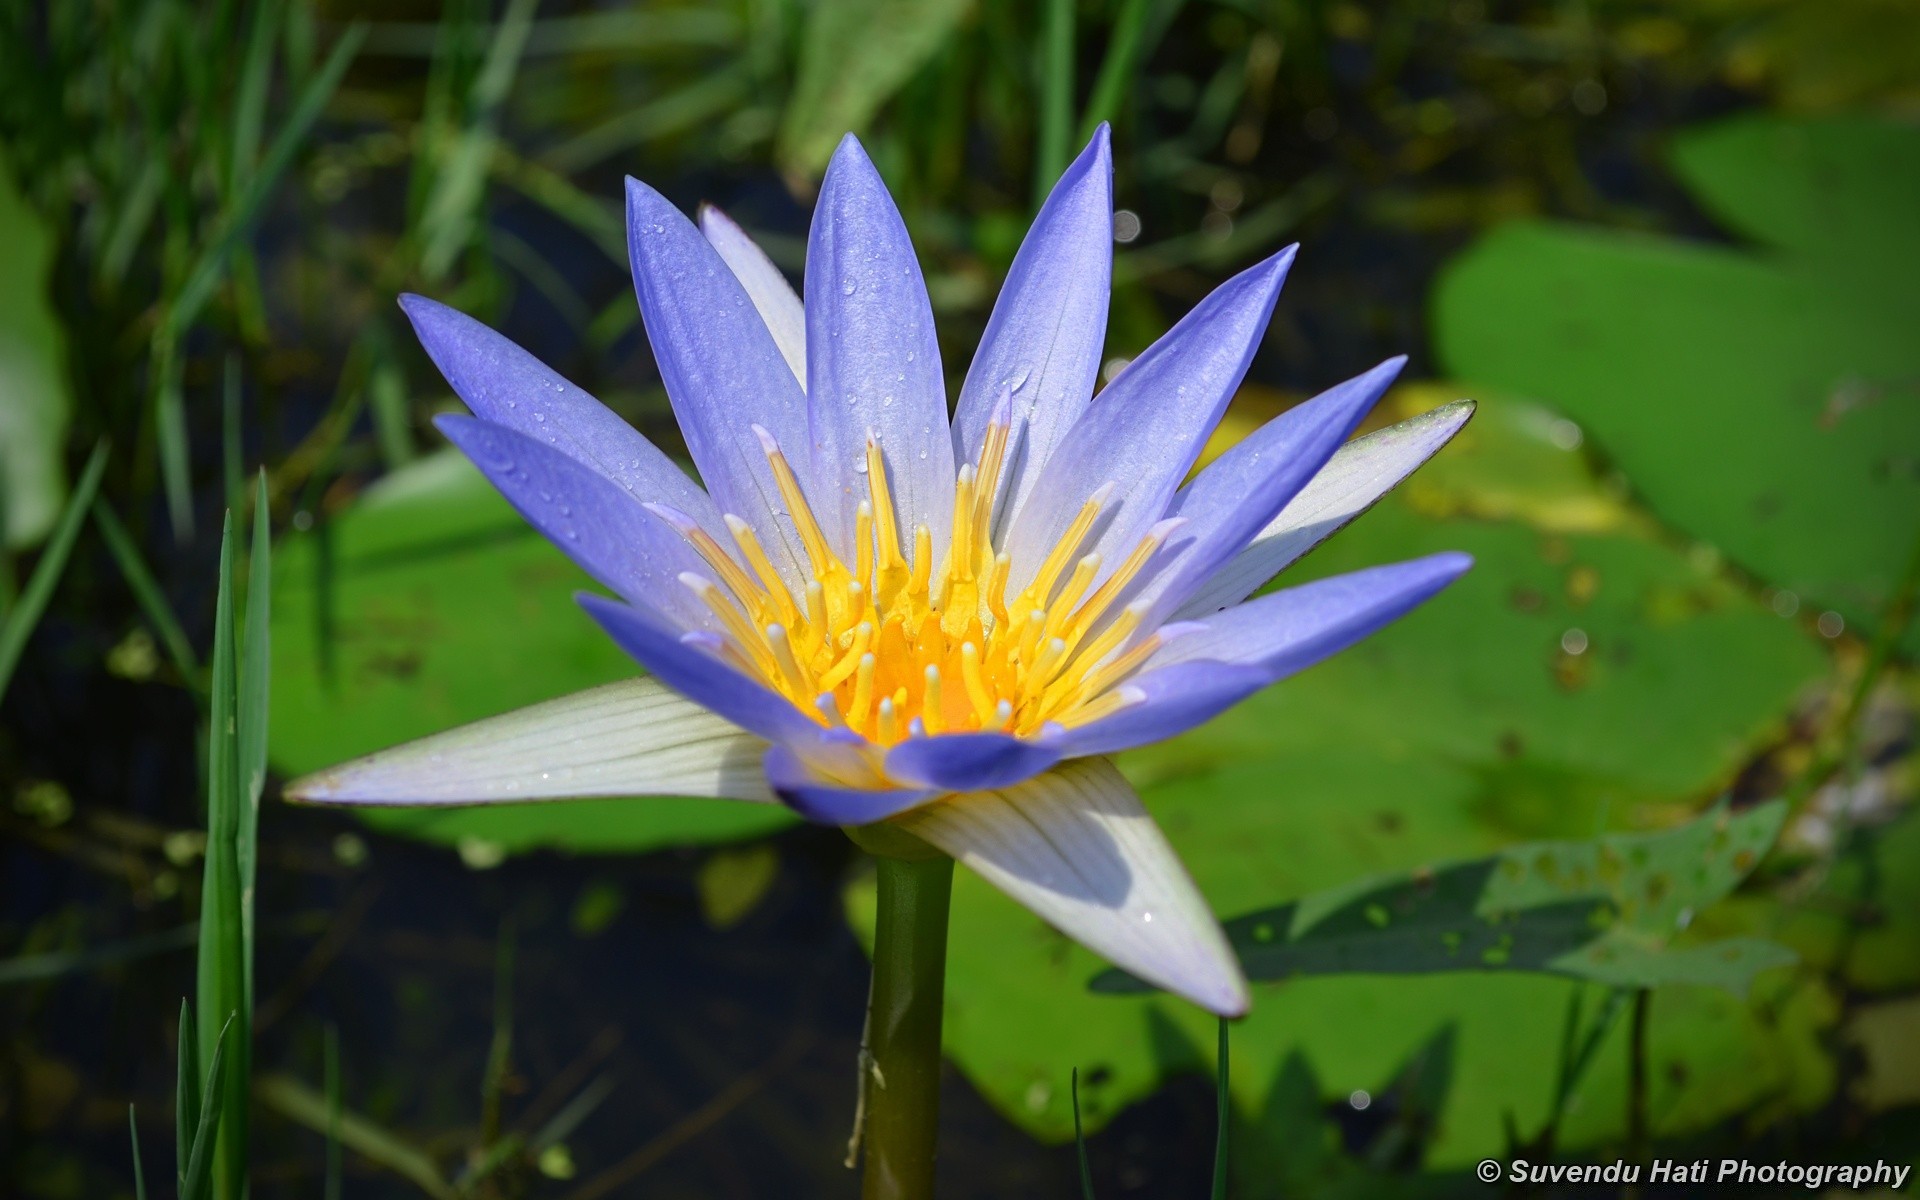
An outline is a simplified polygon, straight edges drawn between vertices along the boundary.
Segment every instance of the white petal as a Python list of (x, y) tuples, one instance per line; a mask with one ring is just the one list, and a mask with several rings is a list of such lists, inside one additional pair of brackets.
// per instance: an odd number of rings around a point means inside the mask
[(664, 795), (771, 801), (761, 766), (767, 743), (674, 693), (651, 678), (637, 678), (588, 690), (480, 721), (308, 775), (287, 786), (286, 798), (311, 803), (394, 805), (427, 804), (476, 804), (605, 796)]
[(1447, 443), (1472, 415), (1474, 403), (1463, 399), (1346, 443), (1243, 552), (1228, 562), (1177, 611), (1172, 619), (1185, 620), (1207, 616), (1246, 598), (1297, 559), (1365, 511)]
[(713, 206), (702, 206), (699, 213), (699, 227), (741, 284), (772, 335), (776, 345), (804, 390), (806, 381), (805, 325), (802, 301), (779, 268), (739, 225)]
[(1135, 975), (1223, 1016), (1245, 1013), (1250, 1000), (1240, 967), (1209, 907), (1132, 788), (1107, 759), (1080, 759), (1003, 791), (958, 794), (895, 819), (895, 823), (945, 851), (1067, 935)]

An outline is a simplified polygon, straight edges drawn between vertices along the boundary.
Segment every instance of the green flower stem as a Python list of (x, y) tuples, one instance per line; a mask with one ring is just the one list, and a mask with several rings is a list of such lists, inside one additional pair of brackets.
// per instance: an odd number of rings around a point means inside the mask
[(883, 852), (878, 858), (878, 899), (868, 1026), (870, 1060), (863, 1086), (866, 1094), (864, 1200), (927, 1200), (934, 1192), (944, 981), (953, 860), (917, 842), (905, 857)]

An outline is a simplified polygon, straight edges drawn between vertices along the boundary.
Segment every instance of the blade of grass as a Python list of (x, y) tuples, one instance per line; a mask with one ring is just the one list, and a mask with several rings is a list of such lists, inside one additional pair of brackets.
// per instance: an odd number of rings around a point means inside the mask
[(187, 1168), (192, 1148), (190, 1132), (199, 1122), (201, 1110), (200, 1067), (195, 1025), (189, 1001), (182, 999), (177, 1046), (176, 1125), (176, 1190), (183, 1196)]
[(218, 1101), (224, 1087), (227, 1068), (225, 1060), (227, 1038), (237, 1014), (233, 1014), (221, 1026), (213, 1045), (205, 1079), (204, 1094), (207, 1102), (200, 1108), (180, 1189), (180, 1200), (199, 1200), (211, 1194), (211, 1176), (224, 1108)]
[[(342, 1110), (337, 1119), (339, 1142), (364, 1158), (408, 1180), (437, 1200), (457, 1200), (457, 1194), (442, 1178), (432, 1158), (424, 1151), (407, 1143), (365, 1117)], [(322, 1135), (331, 1125), (326, 1099), (295, 1079), (282, 1075), (268, 1075), (259, 1080), (257, 1087), (261, 1102), (286, 1117)]]
[(276, 4), (260, 4), (254, 10), (238, 86), (232, 107), (233, 119), (228, 170), (228, 191), (231, 196), (241, 191), (258, 158), (263, 131), (278, 14), (283, 6)]
[(1079, 140), (1083, 144), (1091, 139), (1096, 128), (1103, 121), (1112, 121), (1138, 67), (1151, 0), (1124, 0), (1109, 34), (1107, 49), (1083, 114)]
[(131, 536), (104, 498), (96, 496), (91, 509), (95, 524), (148, 622), (158, 636), (176, 670), (191, 687), (203, 689), (198, 658), (157, 582), (143, 560)]
[(186, 925), (162, 932), (77, 950), (18, 956), (0, 961), (0, 987), (57, 978), (73, 973), (133, 961), (194, 946), (198, 936), (198, 926)]
[(233, 520), (230, 512), (223, 523), (211, 668), (209, 726), (207, 741), (207, 840), (201, 898), (201, 931), (197, 967), (197, 992), (202, 1050), (206, 1054), (214, 1044), (216, 1014), (239, 1015), (240, 1027), (229, 1052), (233, 1060), (226, 1089), (208, 1087), (204, 1107), (219, 1110), (223, 1131), (215, 1179), (217, 1193), (225, 1200), (235, 1200), (243, 1189), (246, 1149), (246, 1051), (249, 1042), (243, 901), (237, 856), (244, 803), (239, 780), (236, 651), (233, 575)]
[(1074, 46), (1075, 0), (1046, 0), (1042, 38), (1043, 53), (1039, 66), (1040, 113), (1035, 176), (1034, 206), (1037, 210), (1069, 161), (1069, 146), (1075, 85), (1073, 52)]
[(497, 111), (513, 85), (539, 0), (511, 0), (497, 26), (484, 62), (467, 98), (467, 124), (455, 139), (427, 201), (422, 219), (425, 241), (420, 260), (422, 272), (431, 280), (443, 276), (470, 238), (494, 148)]
[(357, 22), (344, 30), (322, 68), (309, 80), (288, 117), (275, 136), (257, 170), (201, 248), (164, 317), (161, 328), (170, 340), (177, 341), (194, 322), (217, 284), (230, 249), (249, 229), (326, 105), (368, 32), (364, 22)]
[(1212, 1200), (1227, 1200), (1229, 1134), (1231, 1123), (1231, 1106), (1229, 1084), (1230, 1051), (1229, 1022), (1223, 1017), (1218, 1020), (1217, 1089), (1217, 1137), (1211, 1194)]
[(329, 1023), (325, 1031), (325, 1045), (324, 1084), (325, 1088), (326, 1148), (323, 1200), (341, 1200), (343, 1171), (341, 1133), (343, 1107), (338, 1030), (336, 1025)]
[(128, 1118), (132, 1161), (134, 1176), (135, 1200), (146, 1200), (147, 1196), (139, 1137), (134, 1105), (128, 1104)]
[(247, 588), (245, 629), (237, 676), (236, 762), (239, 806), (235, 854), (241, 924), (244, 1012), (243, 1034), (250, 1031), (253, 1007), (253, 970), (255, 958), (255, 898), (258, 822), (266, 772), (268, 707), (270, 682), (270, 515), (264, 470), (257, 477)]
[(87, 511), (98, 489), (107, 458), (107, 447), (104, 441), (97, 445), (84, 468), (24, 589), (0, 622), (0, 696), (4, 696), (14, 670), (64, 571)]
[(1074, 1124), (1074, 1131), (1083, 1200), (1095, 1200), (1088, 1150), (1083, 1130), (1078, 1094), (1078, 1071), (1076, 1066), (1071, 1073), (1071, 1096)]
[(192, 540), (194, 530), (190, 469), (190, 453), (178, 350), (178, 336), (156, 329), (151, 356), (155, 390), (153, 398), (153, 416), (162, 481), (170, 521), (176, 542), (183, 544)]

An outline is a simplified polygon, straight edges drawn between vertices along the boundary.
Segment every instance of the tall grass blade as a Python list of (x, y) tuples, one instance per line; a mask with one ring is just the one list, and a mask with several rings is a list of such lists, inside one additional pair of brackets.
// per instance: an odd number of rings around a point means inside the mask
[(425, 239), (421, 260), (422, 273), (431, 280), (443, 276), (470, 238), (494, 150), (497, 111), (513, 85), (539, 0), (511, 0), (495, 30), (493, 40), (467, 98), (467, 124), (453, 141), (421, 216)]
[(134, 1174), (135, 1196), (136, 1200), (147, 1200), (147, 1196), (137, 1123), (134, 1105), (128, 1104), (128, 1116), (132, 1162)]
[(200, 1107), (180, 1188), (180, 1200), (202, 1200), (212, 1194), (212, 1171), (224, 1108), (218, 1101), (226, 1083), (227, 1068), (226, 1057), (228, 1035), (237, 1016), (233, 1014), (220, 1028), (214, 1040), (206, 1074), (204, 1092), (207, 1102)]
[(181, 1007), (177, 1047), (176, 1134), (176, 1188), (183, 1197), (186, 1172), (192, 1149), (191, 1130), (198, 1125), (201, 1110), (200, 1065), (195, 1026), (190, 1003), (183, 998)]
[(157, 449), (169, 518), (176, 542), (184, 544), (192, 539), (194, 532), (190, 467), (191, 463), (177, 336), (162, 330), (156, 332), (153, 342), (152, 371), (155, 387), (153, 399)]
[(152, 626), (175, 669), (190, 686), (201, 688), (199, 660), (156, 580), (147, 566), (131, 536), (104, 498), (96, 496), (91, 509), (95, 524), (148, 622)]
[(1124, 96), (1128, 91), (1139, 65), (1151, 0), (1124, 0), (1109, 34), (1108, 46), (1083, 114), (1079, 141), (1083, 143), (1091, 139), (1096, 128), (1103, 121), (1112, 121)]
[(1228, 1180), (1229, 1133), (1231, 1124), (1231, 1107), (1229, 1083), (1230, 1040), (1228, 1019), (1221, 1017), (1218, 1022), (1217, 1089), (1217, 1137), (1211, 1194), (1212, 1200), (1226, 1200)]
[(257, 478), (247, 587), (245, 628), (238, 673), (236, 751), (239, 808), (235, 856), (239, 888), (245, 1006), (243, 1032), (251, 1030), (255, 941), (255, 902), (258, 822), (266, 772), (270, 670), (270, 511), (264, 470)]
[(24, 589), (0, 622), (0, 697), (4, 695), (28, 640), (45, 610), (64, 571), (85, 516), (98, 489), (107, 458), (107, 448), (104, 441), (97, 445), (84, 468)]
[(243, 897), (237, 857), (244, 803), (239, 773), (235, 614), (234, 610), (232, 515), (228, 514), (223, 525), (211, 670), (209, 728), (207, 746), (207, 845), (202, 887), (197, 989), (202, 1054), (213, 1054), (215, 1035), (228, 1027), (213, 1022), (238, 1016), (240, 1028), (227, 1050), (233, 1060), (225, 1089), (208, 1086), (203, 1107), (220, 1112), (223, 1131), (215, 1181), (221, 1200), (234, 1200), (243, 1193), (247, 1126), (247, 1053), (249, 1038)]
[(240, 193), (258, 160), (264, 127), (275, 36), (278, 31), (278, 16), (282, 8), (281, 4), (265, 3), (254, 7), (239, 83), (232, 107), (233, 119), (228, 170), (228, 195)]
[(192, 325), (217, 284), (231, 248), (249, 232), (262, 207), (327, 104), (368, 32), (364, 22), (356, 22), (343, 32), (323, 66), (307, 83), (285, 123), (277, 132), (261, 162), (221, 220), (213, 235), (203, 244), (179, 292), (168, 307), (161, 331), (176, 340)]
[(1074, 1123), (1074, 1131), (1083, 1200), (1095, 1200), (1089, 1156), (1082, 1125), (1081, 1111), (1078, 1099), (1078, 1071), (1076, 1066), (1071, 1073), (1071, 1099)]
[(325, 1048), (324, 1079), (325, 1092), (326, 1148), (323, 1200), (341, 1200), (343, 1171), (341, 1132), (342, 1116), (344, 1110), (340, 1066), (339, 1036), (337, 1026), (329, 1022), (325, 1030)]
[(1074, 52), (1075, 0), (1046, 0), (1039, 77), (1040, 108), (1035, 177), (1034, 207), (1039, 207), (1069, 161), (1075, 85)]

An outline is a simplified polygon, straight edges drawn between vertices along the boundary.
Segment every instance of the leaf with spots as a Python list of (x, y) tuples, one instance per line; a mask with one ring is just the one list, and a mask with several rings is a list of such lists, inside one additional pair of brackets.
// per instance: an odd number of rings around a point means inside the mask
[[(1794, 961), (1793, 952), (1775, 943), (1747, 938), (1689, 944), (1684, 933), (1694, 914), (1727, 895), (1771, 847), (1785, 815), (1784, 801), (1735, 815), (1722, 808), (1674, 831), (1515, 845), (1487, 858), (1360, 881), (1227, 921), (1226, 931), (1251, 981), (1279, 981), (1306, 975), (1359, 973), (1412, 974), (1445, 971), (1539, 971), (1624, 987), (1652, 987), (1672, 983), (1708, 984), (1744, 995), (1756, 971)], [(1120, 993), (1145, 990), (1146, 985), (1115, 969), (1095, 979), (1096, 990)]]

